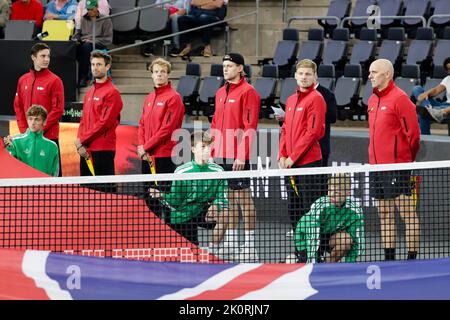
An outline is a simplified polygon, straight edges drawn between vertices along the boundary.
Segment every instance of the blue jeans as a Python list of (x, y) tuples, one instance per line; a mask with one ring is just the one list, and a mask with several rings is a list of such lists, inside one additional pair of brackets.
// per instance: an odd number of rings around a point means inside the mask
[[(430, 105), (434, 108), (440, 109), (444, 109), (450, 106), (450, 102), (441, 102), (433, 98), (430, 98), (425, 100), (418, 106), (421, 107), (427, 107), (425, 106)], [(419, 121), (420, 127), (420, 131), (422, 135), (430, 135), (430, 120), (418, 114)], [(415, 86), (412, 91), (412, 94), (417, 100), (419, 95), (426, 91), (425, 90), (424, 88), (420, 86)]]
[[(189, 14), (178, 17), (178, 26), (180, 31), (182, 31), (220, 21), (222, 19), (220, 15), (220, 9), (210, 10), (206, 10), (194, 7), (191, 7)], [(202, 41), (204, 45), (209, 45), (211, 40), (212, 34), (212, 29), (210, 26), (209, 28), (201, 29)], [(189, 33), (181, 35), (181, 41), (184, 45), (190, 43), (191, 34)]]

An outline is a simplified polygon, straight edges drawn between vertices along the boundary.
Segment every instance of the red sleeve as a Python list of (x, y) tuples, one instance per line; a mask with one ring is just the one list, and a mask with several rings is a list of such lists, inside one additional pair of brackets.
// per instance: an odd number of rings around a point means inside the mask
[(155, 148), (155, 147), (171, 138), (172, 133), (178, 128), (178, 126), (182, 121), (185, 112), (185, 108), (180, 96), (175, 94), (168, 104), (168, 108), (165, 115), (163, 119), (163, 123), (158, 132), (154, 135), (144, 144), (144, 148), (146, 151), (151, 153), (151, 149)]
[(64, 112), (64, 90), (62, 81), (60, 78), (56, 78), (55, 82), (54, 80), (51, 96), (51, 110), (48, 115), (46, 125), (44, 128), (45, 133), (49, 128), (58, 123)]
[(295, 163), (307, 153), (314, 144), (319, 142), (319, 141), (323, 136), (325, 132), (325, 125), (326, 105), (324, 100), (322, 96), (318, 94), (314, 99), (308, 111), (307, 124), (306, 133), (303, 139), (298, 139), (294, 142), (295, 146), (291, 155), (290, 156), (291, 160)]
[(142, 110), (141, 118), (140, 119), (138, 129), (138, 145), (144, 145), (145, 141), (145, 132), (144, 115), (144, 111), (145, 107), (147, 104), (147, 99), (145, 99)]
[(22, 80), (19, 80), (17, 87), (17, 89), (14, 101), (14, 108), (16, 116), (18, 126), (21, 133), (24, 133), (28, 127), (27, 121), (22, 98), (22, 94), (21, 90), (22, 84)]
[(399, 117), (403, 132), (407, 138), (409, 144), (412, 160), (415, 161), (418, 152), (420, 147), (420, 131), (417, 113), (415, 105), (411, 101), (406, 95), (402, 95), (397, 102), (397, 112)]
[(35, 14), (36, 24), (37, 28), (42, 28), (43, 24), (43, 21), (44, 11), (42, 3), (38, 2), (37, 1), (36, 10), (36, 16)]
[(247, 91), (243, 97), (241, 102), (243, 107), (242, 122), (244, 125), (244, 131), (242, 137), (238, 143), (237, 150), (237, 159), (244, 161), (250, 158), (250, 154), (256, 134), (257, 127), (259, 119), (260, 107), (260, 97), (256, 90), (252, 89)]
[(119, 91), (115, 91), (107, 96), (104, 102), (104, 110), (100, 119), (88, 130), (84, 132), (79, 132), (79, 138), (82, 145), (87, 145), (112, 127), (116, 123), (118, 119), (123, 106), (122, 100)]

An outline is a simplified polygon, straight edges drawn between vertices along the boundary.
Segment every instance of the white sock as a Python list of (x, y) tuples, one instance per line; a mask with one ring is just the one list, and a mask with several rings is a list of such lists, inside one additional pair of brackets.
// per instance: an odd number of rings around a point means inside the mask
[(253, 230), (246, 230), (245, 233), (245, 239), (244, 246), (250, 247), (254, 247), (254, 237), (255, 231)]

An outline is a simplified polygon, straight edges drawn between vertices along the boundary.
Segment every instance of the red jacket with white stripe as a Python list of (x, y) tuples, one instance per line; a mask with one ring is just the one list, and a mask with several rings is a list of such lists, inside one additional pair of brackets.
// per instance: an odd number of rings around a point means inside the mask
[(83, 112), (78, 131), (78, 137), (82, 145), (86, 146), (91, 151), (116, 151), (116, 129), (120, 122), (120, 114), (123, 104), (119, 91), (113, 84), (109, 77), (105, 83), (100, 83), (94, 82), (93, 86), (87, 91), (84, 100)]
[(170, 82), (166, 85), (155, 89), (155, 91), (148, 94), (144, 102), (142, 114), (139, 122), (138, 135), (138, 139), (139, 145), (143, 145), (144, 148), (149, 155), (157, 157), (171, 157), (176, 142), (171, 140), (171, 136), (173, 132), (181, 127), (185, 111), (185, 107), (179, 94), (172, 88)]
[(285, 117), (281, 132), (280, 143), (279, 158), (284, 157), (290, 157), (295, 166), (305, 165), (322, 159), (321, 149), (319, 142), (324, 135), (325, 131), (325, 126), (326, 104), (323, 97), (312, 85), (308, 88), (306, 92), (301, 92), (298, 88), (296, 93), (288, 98), (285, 109), (286, 111)]
[(58, 139), (59, 135), (59, 121), (64, 112), (64, 89), (62, 80), (47, 68), (40, 71), (35, 71), (34, 69), (20, 77), (18, 82), (14, 105), (18, 126), (21, 133), (25, 133), (28, 128), (26, 113), (32, 104), (42, 105), (47, 111), (47, 121), (44, 130), (44, 136), (49, 139), (54, 140)]
[(259, 118), (260, 108), (260, 97), (256, 90), (243, 77), (237, 84), (227, 83), (217, 91), (215, 99), (215, 111), (211, 125), (211, 131), (214, 141), (212, 148), (212, 156), (216, 158), (237, 159), (244, 161), (250, 159), (250, 154), (256, 133)]
[(391, 80), (387, 87), (381, 91), (375, 88), (368, 102), (369, 134), (370, 138), (369, 147), (369, 164), (376, 164), (395, 163), (410, 162), (415, 161), (420, 145), (420, 132), (416, 108), (409, 98), (406, 93), (395, 85), (394, 81)]

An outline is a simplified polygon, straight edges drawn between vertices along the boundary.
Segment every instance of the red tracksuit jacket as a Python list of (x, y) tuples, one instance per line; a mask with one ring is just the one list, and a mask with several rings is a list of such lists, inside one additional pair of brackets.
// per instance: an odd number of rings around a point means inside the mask
[(215, 111), (211, 125), (211, 131), (214, 141), (212, 148), (212, 156), (216, 158), (237, 159), (244, 161), (250, 159), (250, 154), (256, 133), (259, 118), (260, 108), (260, 97), (256, 90), (243, 77), (238, 84), (227, 83), (217, 91), (215, 99)]
[(157, 157), (171, 157), (173, 149), (176, 143), (170, 139), (173, 132), (181, 127), (185, 111), (185, 108), (180, 95), (171, 87), (170, 81), (167, 85), (155, 89), (155, 91), (148, 94), (144, 102), (142, 114), (139, 122), (138, 135), (138, 141), (150, 155)]
[(83, 112), (78, 131), (78, 137), (82, 145), (86, 146), (91, 151), (116, 151), (116, 129), (120, 122), (120, 114), (123, 104), (119, 91), (113, 84), (110, 78), (104, 83), (100, 83), (94, 82), (93, 86), (88, 91), (85, 96), (84, 101)]
[(286, 112), (284, 121), (281, 132), (279, 158), (284, 157), (290, 157), (295, 166), (305, 165), (322, 159), (321, 149), (319, 142), (324, 135), (325, 131), (325, 126), (326, 104), (321, 94), (312, 86), (305, 92), (301, 92), (298, 88), (296, 94), (289, 97), (286, 103)]
[(420, 132), (415, 105), (410, 100), (406, 93), (395, 85), (392, 79), (388, 86), (380, 92), (376, 87), (368, 102), (369, 132), (370, 137), (369, 148), (369, 163), (374, 164), (395, 163), (410, 162), (415, 161), (420, 145)]
[(21, 1), (17, 1), (12, 4), (11, 9), (11, 15), (10, 20), (32, 20), (36, 21), (36, 28), (42, 28), (43, 22), (44, 10), (41, 1), (35, 0), (31, 0), (29, 4), (24, 3)]
[(14, 102), (14, 108), (20, 132), (24, 133), (28, 127), (26, 113), (32, 104), (42, 105), (48, 112), (46, 125), (44, 128), (44, 136), (49, 139), (54, 140), (58, 139), (59, 135), (59, 121), (64, 112), (64, 90), (62, 80), (48, 69), (44, 69), (36, 72), (33, 68), (29, 73), (24, 74), (18, 81), (17, 90)]

